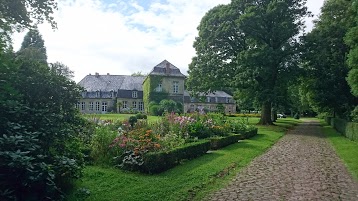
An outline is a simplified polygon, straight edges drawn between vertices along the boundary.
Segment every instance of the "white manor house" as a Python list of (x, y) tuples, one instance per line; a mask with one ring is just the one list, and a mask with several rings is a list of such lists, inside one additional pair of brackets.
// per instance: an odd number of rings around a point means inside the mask
[(199, 99), (191, 96), (189, 92), (185, 90), (184, 85), (186, 76), (181, 73), (179, 68), (165, 60), (153, 67), (151, 72), (146, 76), (114, 75), (107, 74), (105, 75), (94, 74), (85, 76), (78, 84), (83, 87), (82, 97), (76, 107), (83, 113), (106, 113), (111, 111), (122, 112), (148, 112), (147, 104), (151, 101), (161, 99), (170, 99), (182, 103), (184, 112), (191, 112), (205, 109), (209, 111), (216, 111), (218, 104), (223, 105), (226, 113), (236, 113), (236, 105), (232, 96), (222, 91), (217, 91), (210, 93)]

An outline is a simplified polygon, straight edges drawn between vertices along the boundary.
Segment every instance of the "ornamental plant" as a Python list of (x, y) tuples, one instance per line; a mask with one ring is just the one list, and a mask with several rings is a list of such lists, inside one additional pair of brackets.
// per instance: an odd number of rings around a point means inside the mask
[(112, 148), (119, 148), (123, 150), (122, 155), (115, 157), (115, 159), (119, 165), (121, 167), (125, 169), (132, 169), (142, 165), (143, 163), (143, 158), (144, 154), (150, 151), (155, 151), (160, 150), (162, 146), (159, 141), (160, 137), (159, 135), (155, 135), (151, 130), (147, 130), (144, 128), (140, 128), (138, 129), (134, 129), (127, 133), (123, 133), (114, 139), (110, 146)]

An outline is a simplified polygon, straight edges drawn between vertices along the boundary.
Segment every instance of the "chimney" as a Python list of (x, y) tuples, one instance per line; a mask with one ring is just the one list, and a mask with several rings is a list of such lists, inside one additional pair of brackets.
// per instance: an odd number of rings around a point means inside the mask
[(107, 75), (110, 75), (110, 73), (107, 73)]
[(168, 61), (166, 64), (166, 74), (170, 74), (170, 63)]
[(99, 77), (99, 73), (96, 72), (95, 75), (95, 77), (99, 78), (97, 77)]

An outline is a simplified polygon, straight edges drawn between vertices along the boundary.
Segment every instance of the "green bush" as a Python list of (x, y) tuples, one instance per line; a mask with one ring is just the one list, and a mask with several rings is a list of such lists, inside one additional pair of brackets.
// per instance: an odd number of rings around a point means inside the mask
[(132, 128), (133, 128), (135, 124), (137, 121), (137, 120), (136, 116), (130, 116), (128, 121), (130, 124)]
[(233, 144), (244, 138), (244, 136), (239, 134), (235, 134), (231, 135), (222, 137), (216, 137), (210, 138), (211, 145), (211, 149), (215, 150), (227, 146), (231, 144)]
[(210, 141), (206, 140), (202, 140), (195, 142), (186, 144), (180, 147), (174, 149), (170, 151), (150, 152), (144, 155), (143, 159), (143, 163), (139, 170), (146, 173), (157, 173), (162, 172), (171, 168), (177, 165), (181, 160), (186, 159), (192, 159), (205, 154), (210, 148)]
[(337, 130), (337, 131), (351, 140), (356, 141), (358, 141), (358, 123), (352, 122), (348, 122), (342, 119), (336, 118), (326, 118), (326, 121), (330, 120), (330, 125)]
[(121, 154), (120, 149), (115, 147), (114, 148), (110, 147), (110, 146), (115, 138), (116, 138), (118, 134), (115, 130), (111, 130), (109, 126), (98, 126), (96, 129), (91, 142), (91, 155), (90, 155), (93, 162), (94, 163), (98, 165), (105, 165), (105, 166), (114, 164), (113, 163), (113, 157), (114, 157)]

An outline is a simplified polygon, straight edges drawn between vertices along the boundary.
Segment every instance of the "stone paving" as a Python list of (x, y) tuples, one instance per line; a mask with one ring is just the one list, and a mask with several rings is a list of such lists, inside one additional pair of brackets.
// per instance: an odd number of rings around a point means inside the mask
[(312, 121), (306, 121), (292, 130), (286, 135), (267, 152), (254, 160), (236, 176), (236, 178), (225, 188), (209, 196), (209, 199), (214, 201), (243, 200), (249, 201), (254, 200), (333, 200), (347, 200), (358, 201), (358, 182), (353, 179), (342, 162), (338, 157), (330, 144), (321, 131), (319, 123)]

